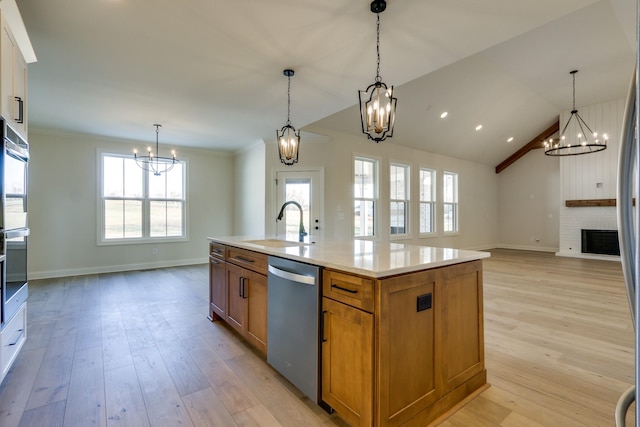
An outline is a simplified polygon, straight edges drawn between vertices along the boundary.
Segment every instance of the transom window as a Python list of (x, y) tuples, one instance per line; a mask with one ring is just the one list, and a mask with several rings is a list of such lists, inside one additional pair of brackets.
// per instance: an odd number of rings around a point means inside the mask
[(409, 180), (410, 174), (410, 166), (401, 164), (390, 163), (390, 235), (407, 235), (409, 232), (408, 226), (409, 222), (409, 214), (410, 184)]
[(373, 237), (375, 234), (375, 208), (378, 192), (378, 162), (375, 160), (358, 157), (354, 159), (354, 237)]
[(101, 206), (101, 242), (132, 241), (166, 239), (171, 240), (186, 237), (185, 214), (185, 162), (177, 162), (171, 170), (156, 177), (152, 172), (146, 172), (139, 167), (132, 156), (102, 153), (101, 158), (102, 183)]
[(458, 174), (450, 172), (443, 172), (443, 203), (444, 217), (443, 215), (444, 232), (458, 232)]
[(421, 168), (419, 173), (420, 183), (419, 194), (420, 192), (420, 233), (424, 234), (435, 233), (435, 216), (436, 190), (436, 174), (434, 170)]

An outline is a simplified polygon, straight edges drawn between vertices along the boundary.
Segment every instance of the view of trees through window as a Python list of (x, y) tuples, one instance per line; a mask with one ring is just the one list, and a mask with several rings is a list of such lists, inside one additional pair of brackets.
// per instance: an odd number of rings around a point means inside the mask
[(184, 164), (179, 162), (169, 171), (156, 176), (139, 168), (132, 156), (102, 155), (103, 240), (152, 238), (163, 237), (181, 237), (185, 235), (184, 224)]
[(435, 219), (434, 215), (435, 209), (435, 171), (430, 169), (425, 169), (421, 168), (419, 173), (420, 181), (420, 186), (419, 190), (420, 194), (420, 233), (422, 234), (435, 232)]
[[(309, 216), (310, 209), (311, 183), (310, 179), (287, 179), (285, 185), (285, 199), (288, 201), (295, 201), (302, 206), (302, 219), (305, 230), (308, 234), (311, 234), (311, 226)], [(287, 240), (298, 240), (299, 236), (300, 216), (300, 210), (294, 205), (288, 205), (285, 209), (285, 215), (283, 219), (285, 222), (285, 236)]]
[(410, 168), (408, 165), (390, 164), (390, 235), (399, 235), (408, 234), (409, 212), (409, 197), (410, 191), (409, 184)]
[(375, 213), (375, 203), (377, 195), (377, 162), (373, 160), (361, 158), (356, 158), (354, 162), (354, 237), (370, 237), (374, 236)]
[(443, 172), (443, 188), (444, 232), (458, 232), (458, 174), (450, 172)]
[[(383, 201), (389, 204), (389, 234), (391, 238), (410, 236), (414, 234), (410, 226), (412, 211), (418, 216), (415, 227), (419, 227), (419, 237), (427, 237), (436, 236), (440, 233), (459, 233), (459, 177), (457, 173), (445, 171), (441, 174), (442, 183), (435, 187), (438, 173), (435, 169), (420, 167), (413, 178), (418, 180), (417, 188), (411, 187), (411, 165), (393, 162), (389, 162), (388, 178), (389, 192), (389, 199)], [(354, 157), (354, 234), (355, 238), (375, 237), (376, 217), (376, 204), (378, 200), (378, 161), (361, 157)], [(418, 199), (418, 206), (411, 207), (411, 192), (415, 190), (414, 197)]]

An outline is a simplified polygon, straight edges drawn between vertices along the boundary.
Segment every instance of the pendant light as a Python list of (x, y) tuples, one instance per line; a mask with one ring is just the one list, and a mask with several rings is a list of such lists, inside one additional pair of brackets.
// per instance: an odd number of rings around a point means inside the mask
[(367, 137), (377, 143), (393, 136), (397, 98), (393, 98), (393, 86), (387, 86), (382, 80), (380, 74), (380, 13), (386, 9), (386, 0), (375, 0), (371, 2), (370, 10), (377, 15), (377, 30), (376, 34), (377, 40), (376, 48), (377, 54), (377, 67), (375, 81), (363, 91), (359, 91), (360, 110), (362, 130)]
[(290, 98), (291, 78), (294, 74), (294, 70), (290, 69), (285, 69), (283, 73), (288, 79), (288, 92), (287, 90), (288, 99), (287, 122), (281, 129), (276, 131), (277, 136), (279, 156), (282, 163), (289, 166), (298, 162), (298, 158), (300, 141), (300, 132), (295, 129), (291, 124), (290, 119)]
[[(561, 133), (559, 139), (550, 139), (544, 142), (545, 155), (554, 156), (565, 156), (586, 154), (593, 153), (607, 149), (608, 135), (604, 134), (600, 138), (597, 132), (593, 132), (580, 115), (575, 106), (575, 78), (578, 70), (574, 70), (569, 73), (573, 76), (573, 106), (570, 116)], [(567, 138), (567, 130), (569, 130), (569, 137)]]
[(178, 161), (175, 155), (175, 150), (171, 150), (172, 158), (159, 156), (159, 149), (158, 140), (159, 128), (163, 125), (159, 124), (152, 125), (156, 128), (156, 155), (154, 156), (152, 149), (148, 147), (146, 156), (137, 156), (137, 149), (134, 150), (134, 158), (139, 167), (146, 171), (152, 172), (156, 176), (160, 176), (162, 173), (170, 171)]

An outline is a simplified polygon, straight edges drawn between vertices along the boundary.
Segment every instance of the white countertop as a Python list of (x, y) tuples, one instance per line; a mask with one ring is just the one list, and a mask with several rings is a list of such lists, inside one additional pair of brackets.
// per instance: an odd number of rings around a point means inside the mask
[(489, 252), (423, 246), (408, 244), (370, 241), (366, 240), (338, 241), (334, 240), (318, 240), (314, 243), (300, 244), (296, 242), (291, 242), (291, 246), (280, 246), (283, 239), (279, 239), (274, 236), (228, 236), (226, 237), (207, 237), (210, 241), (280, 257), (370, 277), (379, 278), (486, 258), (490, 256)]

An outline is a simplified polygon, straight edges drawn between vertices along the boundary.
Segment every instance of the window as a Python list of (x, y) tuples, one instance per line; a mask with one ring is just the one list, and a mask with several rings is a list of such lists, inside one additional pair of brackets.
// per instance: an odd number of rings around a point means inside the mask
[(409, 233), (408, 227), (409, 221), (409, 196), (410, 192), (409, 187), (410, 166), (406, 165), (392, 163), (390, 166), (390, 235), (405, 235)]
[(443, 188), (444, 228), (444, 232), (458, 232), (458, 174), (449, 172), (444, 172), (443, 177)]
[(434, 233), (435, 231), (435, 194), (436, 175), (434, 170), (421, 168), (419, 174), (420, 182), (420, 186), (419, 190), (420, 194), (420, 233), (423, 234)]
[(157, 176), (138, 167), (132, 156), (108, 154), (101, 154), (102, 181), (101, 208), (102, 225), (101, 242), (129, 240), (162, 239), (186, 238), (185, 225), (185, 190), (184, 181), (185, 166), (183, 162), (177, 162), (170, 171)]
[(374, 160), (362, 158), (355, 158), (354, 163), (354, 237), (373, 237), (375, 234), (375, 206), (378, 190), (378, 183), (377, 176), (378, 162)]

